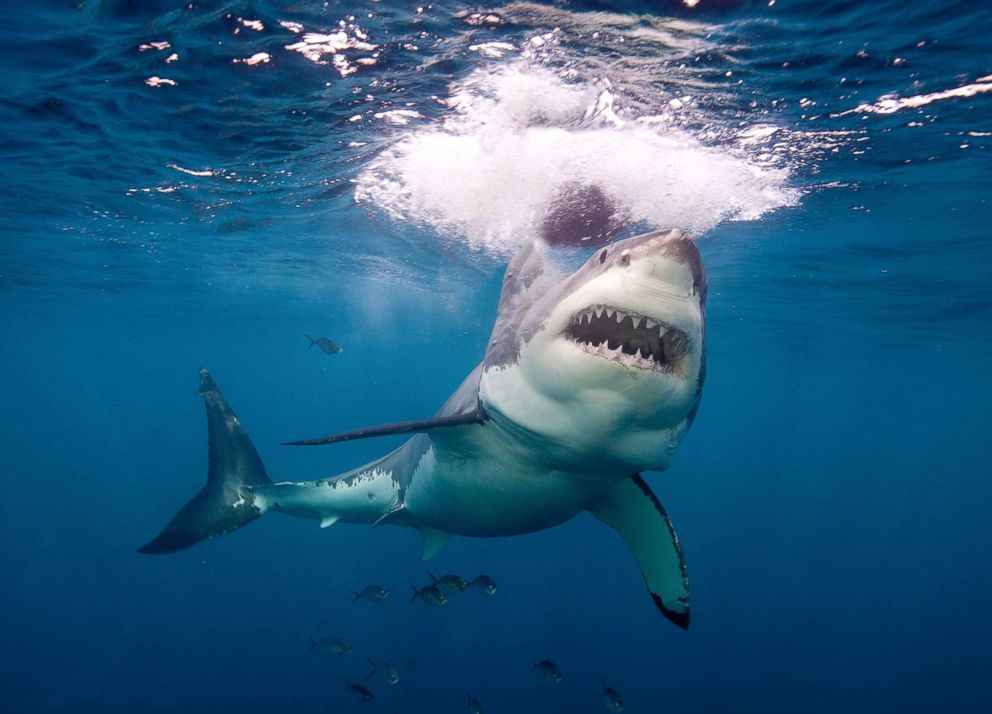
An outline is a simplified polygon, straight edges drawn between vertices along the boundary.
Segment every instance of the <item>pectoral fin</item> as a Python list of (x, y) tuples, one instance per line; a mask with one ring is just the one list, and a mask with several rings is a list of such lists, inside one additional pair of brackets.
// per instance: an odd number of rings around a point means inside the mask
[(668, 619), (684, 630), (689, 626), (689, 589), (686, 568), (678, 537), (659, 500), (639, 474), (616, 485), (590, 512), (599, 519), (619, 532), (632, 552), (640, 567), (647, 586), (656, 605)]
[(373, 437), (419, 433), (433, 434), (439, 431), (447, 430), (457, 427), (481, 424), (487, 419), (480, 406), (474, 410), (467, 413), (438, 417), (427, 419), (391, 423), (351, 430), (319, 438), (286, 442), (282, 445), (295, 446), (306, 446), (323, 445)]
[(421, 559), (425, 561), (429, 560), (436, 556), (447, 544), (451, 538), (451, 534), (446, 532), (426, 527), (420, 527), (420, 531), (423, 541), (423, 549)]

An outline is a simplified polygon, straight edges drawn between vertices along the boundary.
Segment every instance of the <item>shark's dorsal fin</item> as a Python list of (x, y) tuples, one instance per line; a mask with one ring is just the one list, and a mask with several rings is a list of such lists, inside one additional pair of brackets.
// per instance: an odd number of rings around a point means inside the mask
[(599, 519), (619, 532), (637, 560), (648, 588), (656, 605), (669, 620), (686, 630), (689, 624), (689, 589), (686, 569), (678, 537), (671, 522), (656, 496), (640, 475), (636, 475), (615, 485), (590, 512)]
[(498, 312), (501, 315), (516, 308), (522, 300), (526, 298), (532, 289), (545, 272), (545, 264), (542, 250), (537, 242), (532, 242), (514, 255), (508, 264), (505, 274), (501, 290)]
[(480, 406), (468, 413), (445, 416), (440, 416), (427, 419), (396, 422), (350, 430), (319, 438), (286, 442), (282, 445), (299, 446), (306, 446), (323, 445), (367, 438), (402, 434), (427, 433), (450, 428), (484, 423), (486, 417), (484, 412)]

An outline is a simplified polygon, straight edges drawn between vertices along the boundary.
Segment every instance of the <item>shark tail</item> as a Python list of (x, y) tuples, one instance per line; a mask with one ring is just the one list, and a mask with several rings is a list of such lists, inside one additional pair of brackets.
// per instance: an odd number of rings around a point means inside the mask
[(372, 669), (368, 676), (366, 678), (367, 680), (372, 678), (378, 671), (378, 667), (374, 660), (366, 656), (366, 661), (371, 665)]
[(201, 369), (198, 394), (204, 398), (208, 423), (209, 451), (207, 483), (189, 502), (184, 505), (156, 538), (137, 550), (141, 553), (154, 554), (169, 553), (189, 547), (204, 540), (233, 531), (256, 519), (265, 512), (253, 493), (253, 487), (271, 484), (260, 458), (240, 422), (205, 369)]
[(416, 587), (417, 586), (411, 585), (413, 593), (412, 597), (410, 598), (410, 602), (412, 602), (417, 599), (420, 595), (420, 593)]
[(316, 340), (315, 340), (311, 337), (310, 336), (305, 334), (305, 336), (310, 342), (308, 349), (310, 349), (316, 344)]
[(353, 595), (353, 602), (357, 602), (361, 597), (361, 593), (354, 591), (350, 591)]

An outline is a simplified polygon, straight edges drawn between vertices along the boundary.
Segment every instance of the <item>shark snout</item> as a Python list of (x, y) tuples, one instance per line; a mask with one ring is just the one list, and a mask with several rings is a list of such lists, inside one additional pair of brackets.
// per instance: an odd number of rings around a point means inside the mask
[(700, 253), (694, 241), (686, 234), (676, 229), (665, 231), (657, 231), (630, 239), (631, 244), (624, 247), (620, 254), (620, 263), (628, 266), (633, 258), (661, 256), (672, 259), (686, 267), (691, 276), (693, 293), (699, 296), (701, 302), (705, 301), (707, 285), (707, 280)]
[(705, 300), (707, 284), (706, 276), (699, 250), (694, 241), (685, 234), (679, 233), (674, 237), (669, 239), (665, 245), (666, 252), (681, 262), (687, 265), (692, 275), (694, 292), (699, 295), (701, 302)]

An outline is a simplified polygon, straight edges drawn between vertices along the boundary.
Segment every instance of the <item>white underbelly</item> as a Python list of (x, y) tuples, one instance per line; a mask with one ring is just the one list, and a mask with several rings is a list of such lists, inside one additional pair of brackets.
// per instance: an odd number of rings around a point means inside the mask
[(411, 480), (404, 499), (407, 510), (418, 522), (449, 533), (471, 536), (504, 536), (538, 531), (563, 523), (584, 509), (602, 488), (600, 479), (548, 468), (499, 450), (470, 459), (438, 461), (432, 449), (425, 457)]

